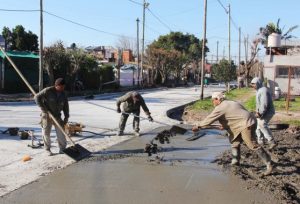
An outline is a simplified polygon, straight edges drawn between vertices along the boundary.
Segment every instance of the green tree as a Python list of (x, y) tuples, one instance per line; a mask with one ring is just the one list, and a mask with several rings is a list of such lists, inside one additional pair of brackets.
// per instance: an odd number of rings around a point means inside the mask
[(49, 77), (50, 84), (53, 85), (54, 81), (55, 75), (58, 76), (64, 77), (66, 74), (68, 69), (70, 69), (71, 65), (71, 60), (69, 55), (66, 51), (62, 42), (63, 41), (58, 41), (58, 42), (54, 44), (49, 47), (45, 48), (43, 53), (44, 53), (43, 57), (44, 61), (44, 69), (46, 70)]
[[(21, 25), (17, 25), (16, 27), (12, 29), (10, 42), (11, 44), (10, 50), (25, 51), (37, 51), (38, 49), (38, 36), (30, 31), (26, 32), (24, 27)], [(5, 27), (7, 33), (7, 26), (6, 28)]]
[(76, 45), (74, 42), (75, 45), (72, 49), (67, 52), (69, 57), (70, 57), (70, 61), (71, 65), (67, 71), (67, 76), (68, 74), (70, 85), (71, 83), (71, 91), (73, 91), (75, 87), (75, 83), (77, 79), (78, 81), (78, 74), (80, 70), (80, 69), (93, 70), (98, 67), (96, 66), (98, 65), (95, 59), (91, 56), (85, 53), (82, 49), (78, 49), (77, 50)]
[[(197, 38), (193, 35), (188, 34), (184, 34), (180, 32), (171, 32), (171, 33), (159, 37), (158, 39), (148, 46), (147, 51), (146, 61), (151, 68), (154, 74), (151, 75), (157, 77), (157, 73), (160, 73), (163, 84), (168, 76), (173, 75), (178, 80), (183, 72), (184, 70), (184, 65), (192, 63), (198, 65), (201, 59), (202, 51), (201, 53), (202, 42)], [(205, 52), (210, 51), (206, 46)]]
[(2, 34), (3, 37), (5, 41), (5, 50), (7, 50), (10, 45), (11, 47), (12, 39), (12, 33), (8, 27), (3, 27)]
[(223, 59), (217, 64), (213, 64), (212, 67), (212, 77), (217, 80), (220, 81), (225, 82), (225, 84), (229, 84), (227, 83), (229, 82), (236, 79), (236, 67), (233, 62), (232, 60), (230, 65), (228, 61), (228, 60)]

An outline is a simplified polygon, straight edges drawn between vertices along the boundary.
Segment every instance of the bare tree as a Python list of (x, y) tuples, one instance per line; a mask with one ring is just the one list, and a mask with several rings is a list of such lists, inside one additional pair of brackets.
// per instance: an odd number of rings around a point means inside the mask
[(137, 47), (136, 43), (136, 40), (134, 38), (130, 38), (125, 36), (121, 36), (116, 43), (116, 47), (119, 49), (124, 49), (124, 50), (128, 49), (132, 50), (134, 55), (136, 55), (136, 50), (137, 52), (136, 47)]

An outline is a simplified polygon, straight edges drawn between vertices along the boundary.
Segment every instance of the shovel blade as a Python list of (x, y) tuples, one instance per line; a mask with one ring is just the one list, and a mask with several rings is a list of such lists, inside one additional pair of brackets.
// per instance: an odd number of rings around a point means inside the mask
[(188, 141), (193, 141), (198, 139), (205, 135), (207, 133), (199, 133), (197, 134), (196, 134), (188, 138), (185, 139)]
[(76, 161), (79, 161), (84, 158), (89, 156), (90, 154), (91, 156), (91, 152), (86, 149), (80, 145), (79, 144), (75, 144), (75, 146), (71, 146), (67, 148), (63, 151), (64, 153)]
[(178, 134), (183, 134), (187, 132), (187, 129), (179, 126), (177, 125), (173, 125), (170, 130), (172, 132)]

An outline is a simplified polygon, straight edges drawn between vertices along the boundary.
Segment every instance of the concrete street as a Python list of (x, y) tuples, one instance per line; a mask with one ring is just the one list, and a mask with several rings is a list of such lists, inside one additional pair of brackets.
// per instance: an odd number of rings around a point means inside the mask
[[(0, 161), (0, 195), (3, 195), (54, 171), (54, 170), (63, 168), (75, 161), (65, 155), (56, 155), (52, 157), (48, 157), (43, 149), (33, 149), (27, 146), (32, 141), (28, 140), (20, 140), (18, 136), (11, 136), (7, 134), (0, 134), (0, 149), (2, 157)], [(101, 133), (101, 136), (87, 137), (93, 135), (85, 132), (82, 137), (73, 137), (74, 141), (79, 143), (91, 151), (96, 152), (133, 137), (130, 134), (122, 137), (115, 137), (116, 131), (112, 131), (107, 129), (117, 129), (120, 115), (115, 111), (116, 107), (116, 99), (121, 94), (104, 94), (106, 95), (97, 96), (92, 100), (85, 100), (81, 98), (74, 98), (70, 103), (70, 121), (81, 122), (87, 126), (85, 130)], [(162, 89), (148, 90), (141, 92), (155, 120), (167, 123), (179, 123), (176, 121), (172, 121), (166, 117), (166, 111), (170, 109), (193, 101), (199, 99), (199, 89), (192, 87), (188, 88)], [(34, 129), (36, 138), (41, 139), (41, 129), (39, 124), (40, 118), (40, 109), (32, 102), (19, 102), (17, 103), (0, 103), (0, 130), (4, 130), (10, 127), (18, 127), (22, 130)], [(157, 127), (161, 124), (147, 122), (145, 120), (141, 122), (141, 132), (145, 133)], [(132, 117), (129, 117), (125, 133), (132, 133)], [(53, 130), (52, 138), (53, 144), (52, 151), (57, 154), (58, 151), (57, 144), (55, 140), (55, 134)], [(25, 162), (21, 161), (24, 155), (31, 155), (32, 160)], [(219, 88), (210, 88), (205, 90), (205, 95), (208, 96), (212, 90), (219, 90)], [(114, 110), (105, 109), (104, 107), (110, 108)], [(141, 116), (146, 116), (142, 111)]]

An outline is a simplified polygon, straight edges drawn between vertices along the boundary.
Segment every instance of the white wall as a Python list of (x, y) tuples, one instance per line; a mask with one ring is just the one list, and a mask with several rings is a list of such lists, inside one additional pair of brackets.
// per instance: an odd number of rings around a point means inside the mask
[[(285, 67), (294, 66), (300, 67), (300, 56), (296, 56), (278, 55), (273, 55), (270, 60), (270, 55), (266, 55), (264, 59), (264, 77), (268, 79), (270, 87), (274, 94), (274, 87), (277, 86), (283, 91), (281, 92), (287, 92), (288, 90), (288, 78), (278, 78), (276, 74), (276, 70), (278, 67), (287, 66)], [(291, 94), (296, 95), (300, 95), (300, 78), (291, 78)]]

